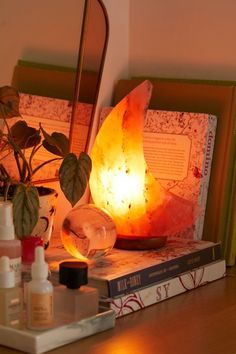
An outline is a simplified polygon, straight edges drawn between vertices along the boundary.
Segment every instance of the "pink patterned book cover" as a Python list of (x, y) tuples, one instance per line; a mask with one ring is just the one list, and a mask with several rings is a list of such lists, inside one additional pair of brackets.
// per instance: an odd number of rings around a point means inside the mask
[[(192, 229), (183, 232), (175, 237), (201, 239), (202, 236), (208, 189), (214, 145), (216, 130), (217, 120), (216, 116), (202, 113), (194, 113), (170, 111), (152, 110), (148, 110), (146, 116), (144, 123), (143, 135), (144, 139), (144, 153), (147, 164), (149, 168), (164, 188), (176, 195), (191, 201), (199, 206), (199, 214)], [(100, 123), (101, 125), (105, 118), (110, 112), (112, 107), (106, 107), (102, 109), (100, 117)]]
[[(70, 101), (66, 100), (40, 96), (20, 93), (20, 104), (19, 108), (22, 119), (26, 121), (28, 125), (38, 129), (40, 122), (47, 133), (51, 134), (55, 131), (62, 133), (69, 137), (71, 122), (72, 105)], [(74, 124), (75, 126), (75, 132), (78, 132), (78, 138), (73, 140), (73, 150), (77, 155), (84, 150), (89, 127), (92, 109), (92, 104), (78, 103)], [(39, 170), (35, 176), (35, 180), (43, 180), (57, 177), (61, 161), (54, 161)], [(39, 165), (45, 161), (56, 157), (44, 149), (39, 149), (34, 160), (35, 166)], [(8, 121), (10, 125), (12, 125), (21, 118), (20, 117), (14, 118)], [(10, 170), (11, 159), (9, 155), (7, 162)], [(28, 157), (32, 149), (27, 149), (25, 153)], [(13, 161), (12, 174), (14, 176), (15, 166)]]
[(128, 294), (117, 298), (105, 298), (101, 299), (101, 304), (110, 308), (115, 312), (117, 318), (142, 309), (170, 298), (188, 291), (193, 290), (219, 279), (225, 276), (226, 270), (225, 260), (220, 260), (204, 266), (179, 275), (151, 286)]

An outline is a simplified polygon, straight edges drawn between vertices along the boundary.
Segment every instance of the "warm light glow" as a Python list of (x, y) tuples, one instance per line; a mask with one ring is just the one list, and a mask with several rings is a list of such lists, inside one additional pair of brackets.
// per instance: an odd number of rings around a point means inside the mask
[(192, 225), (193, 219), (193, 208), (192, 204), (173, 195), (162, 188), (160, 184), (154, 177), (147, 167), (143, 150), (143, 125), (145, 114), (150, 98), (152, 88), (149, 81), (145, 81), (134, 90), (119, 103), (111, 112), (107, 117), (99, 131), (91, 152), (92, 164), (92, 171), (90, 179), (90, 188), (93, 200), (98, 207), (106, 209), (111, 215), (115, 221), (118, 233), (120, 235), (143, 237), (163, 236), (177, 231), (182, 228)]
[(129, 194), (131, 199), (135, 202), (139, 202), (141, 198), (140, 197), (141, 193), (139, 192), (142, 191), (143, 185), (141, 178), (136, 174), (137, 175), (129, 175), (124, 172), (125, 171), (120, 171), (118, 174), (113, 176), (113, 186), (115, 191), (116, 189), (116, 196), (118, 196), (118, 198), (117, 202), (120, 204), (123, 199)]
[(104, 170), (101, 174), (101, 180), (103, 181), (103, 185), (108, 189), (109, 188), (113, 199), (112, 200), (116, 207), (116, 208), (121, 209), (122, 214), (124, 200), (127, 200), (127, 197), (135, 203), (143, 203), (143, 195), (142, 191), (143, 187), (143, 179), (137, 174), (131, 174), (127, 173), (123, 170), (117, 171), (111, 170), (106, 174)]
[(88, 258), (83, 256), (79, 251), (74, 244), (71, 239), (71, 236), (65, 233), (62, 233), (61, 236), (62, 243), (66, 251), (71, 255), (81, 261), (87, 261), (88, 259)]
[(68, 253), (79, 260), (96, 259), (106, 254), (111, 250), (115, 243), (117, 234), (114, 222), (108, 213), (92, 204), (82, 204), (73, 208), (66, 216), (62, 224), (61, 233), (61, 240), (64, 247)]
[(151, 219), (151, 215), (162, 199), (160, 186), (148, 170), (143, 153), (142, 133), (143, 125), (143, 117), (150, 97), (151, 89), (150, 83), (146, 81), (144, 85), (140, 86), (138, 90), (131, 95), (133, 99), (125, 99), (121, 101), (107, 118), (103, 124), (98, 134), (94, 145), (91, 154), (93, 166), (90, 182), (90, 187), (95, 204), (108, 210), (115, 221), (119, 234), (126, 235), (135, 235), (150, 236), (152, 232)]

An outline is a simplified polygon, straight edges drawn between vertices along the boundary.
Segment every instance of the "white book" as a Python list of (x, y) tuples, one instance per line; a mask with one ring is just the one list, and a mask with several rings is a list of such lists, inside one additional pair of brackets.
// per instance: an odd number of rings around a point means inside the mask
[(160, 302), (185, 292), (195, 289), (219, 279), (225, 276), (226, 272), (226, 265), (225, 260), (218, 260), (218, 261), (210, 263), (206, 265), (184, 273), (172, 278), (160, 282), (153, 285), (128, 294), (120, 297), (112, 298), (101, 298), (101, 305), (107, 306), (115, 312), (116, 318), (121, 317), (130, 313), (135, 312), (149, 306)]

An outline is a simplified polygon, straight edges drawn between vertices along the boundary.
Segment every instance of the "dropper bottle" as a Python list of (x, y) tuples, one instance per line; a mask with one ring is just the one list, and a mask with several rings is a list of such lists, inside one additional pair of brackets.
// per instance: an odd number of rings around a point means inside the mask
[(0, 324), (6, 326), (19, 329), (22, 325), (22, 289), (15, 286), (15, 278), (14, 271), (10, 267), (10, 262), (9, 257), (3, 255), (0, 259)]
[(20, 286), (21, 282), (21, 241), (15, 238), (15, 234), (13, 220), (12, 203), (7, 201), (2, 201), (0, 204), (0, 256), (8, 256), (10, 260), (10, 267), (14, 270), (15, 278), (15, 284)]
[(48, 265), (45, 261), (44, 256), (44, 249), (41, 245), (35, 248), (35, 260), (32, 264), (31, 269), (31, 274), (32, 280), (28, 283), (27, 288), (27, 301), (26, 305), (27, 311), (27, 326), (29, 329), (40, 330), (44, 330), (52, 327), (53, 321), (53, 287), (50, 281), (47, 280), (48, 274)]

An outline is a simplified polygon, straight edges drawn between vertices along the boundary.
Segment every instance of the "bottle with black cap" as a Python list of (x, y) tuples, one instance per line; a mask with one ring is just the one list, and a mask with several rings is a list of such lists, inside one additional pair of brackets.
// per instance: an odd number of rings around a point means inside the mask
[(96, 315), (98, 312), (98, 289), (86, 286), (88, 282), (87, 275), (88, 271), (88, 267), (86, 262), (76, 261), (66, 261), (59, 264), (59, 281), (60, 285), (54, 288), (54, 296), (55, 314), (60, 317), (61, 322), (72, 322), (76, 321)]

